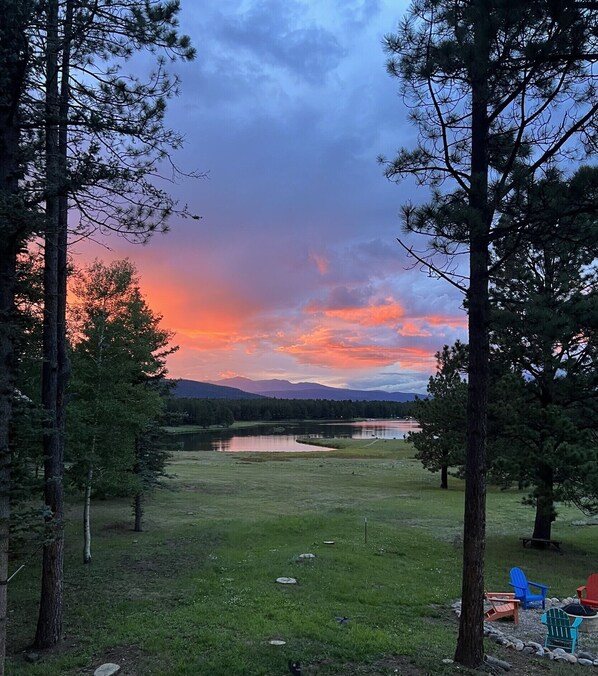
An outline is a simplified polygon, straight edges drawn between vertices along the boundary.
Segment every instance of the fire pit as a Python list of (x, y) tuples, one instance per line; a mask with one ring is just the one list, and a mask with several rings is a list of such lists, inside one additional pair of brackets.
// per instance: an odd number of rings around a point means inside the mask
[(563, 607), (563, 611), (568, 615), (572, 623), (577, 617), (582, 617), (583, 620), (579, 628), (579, 632), (590, 633), (598, 632), (598, 615), (597, 611), (581, 604), (569, 604)]

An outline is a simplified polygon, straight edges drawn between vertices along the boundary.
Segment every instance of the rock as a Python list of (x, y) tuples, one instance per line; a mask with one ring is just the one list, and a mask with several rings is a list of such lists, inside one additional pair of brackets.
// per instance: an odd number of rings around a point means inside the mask
[(94, 672), (94, 676), (112, 676), (120, 671), (120, 666), (114, 663), (106, 663), (98, 667)]
[(570, 664), (571, 663), (574, 664), (578, 662), (578, 658), (573, 654), (567, 654), (566, 658)]
[(297, 584), (297, 580), (295, 578), (289, 577), (280, 577), (276, 579), (276, 582), (280, 584), (285, 584), (292, 585)]
[(554, 652), (555, 656), (560, 656), (567, 655), (566, 651), (562, 648), (558, 647), (553, 649), (553, 654)]
[(301, 561), (312, 560), (316, 558), (316, 555), (312, 553), (305, 553), (298, 555), (297, 560)]
[(593, 662), (594, 667), (595, 666), (598, 666), (598, 659), (595, 659)]
[(39, 661), (41, 657), (38, 652), (29, 652), (24, 654), (24, 660), (30, 663), (35, 663)]
[(523, 650), (523, 652), (530, 654), (534, 654), (536, 653), (535, 649), (530, 646), (524, 646), (522, 650)]
[(281, 646), (286, 644), (286, 642), (282, 640), (277, 639), (273, 639), (269, 641), (269, 644), (275, 646)]
[(489, 655), (486, 655), (484, 659), (487, 664), (492, 667), (501, 669), (505, 671), (510, 671), (512, 665), (509, 663)]
[(580, 658), (588, 660), (593, 661), (594, 659), (593, 655), (585, 651), (578, 651), (577, 655), (579, 659)]
[(545, 655), (545, 649), (542, 647), (540, 647), (535, 653), (536, 655), (541, 657)]
[(584, 666), (593, 666), (594, 662), (591, 660), (583, 658), (578, 658), (577, 663)]
[(531, 641), (527, 641), (526, 644), (526, 646), (533, 648), (536, 652), (537, 651), (541, 649), (543, 650), (543, 646), (540, 644), (536, 642)]
[(453, 664), (454, 660), (450, 658), (444, 658), (442, 661), (443, 664)]

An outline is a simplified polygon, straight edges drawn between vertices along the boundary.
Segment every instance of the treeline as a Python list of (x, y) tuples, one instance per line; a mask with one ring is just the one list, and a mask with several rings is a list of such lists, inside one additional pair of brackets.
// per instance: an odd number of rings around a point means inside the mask
[(414, 402), (366, 401), (352, 401), (280, 399), (275, 398), (238, 400), (183, 398), (173, 398), (168, 401), (169, 422), (174, 425), (191, 424), (207, 427), (214, 425), (230, 426), (236, 421), (320, 420), (345, 420), (355, 418), (402, 418), (412, 414)]

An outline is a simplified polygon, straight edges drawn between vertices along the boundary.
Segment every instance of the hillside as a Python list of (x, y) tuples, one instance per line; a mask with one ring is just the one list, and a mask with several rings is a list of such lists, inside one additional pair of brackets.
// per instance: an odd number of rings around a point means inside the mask
[(263, 398), (261, 395), (244, 391), (234, 387), (216, 385), (216, 384), (184, 379), (174, 380), (175, 384), (173, 391), (173, 395), (178, 398), (235, 399), (256, 399)]

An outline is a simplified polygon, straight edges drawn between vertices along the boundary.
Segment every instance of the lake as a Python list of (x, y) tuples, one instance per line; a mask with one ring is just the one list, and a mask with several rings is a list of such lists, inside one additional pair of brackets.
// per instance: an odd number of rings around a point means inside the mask
[(331, 438), (336, 437), (359, 439), (403, 439), (409, 431), (417, 431), (419, 427), (415, 421), (403, 420), (368, 420), (355, 422), (306, 422), (259, 425), (246, 428), (200, 432), (189, 434), (174, 435), (175, 443), (183, 451), (253, 452), (298, 452), (321, 451), (322, 447), (311, 446), (297, 441), (297, 437)]

